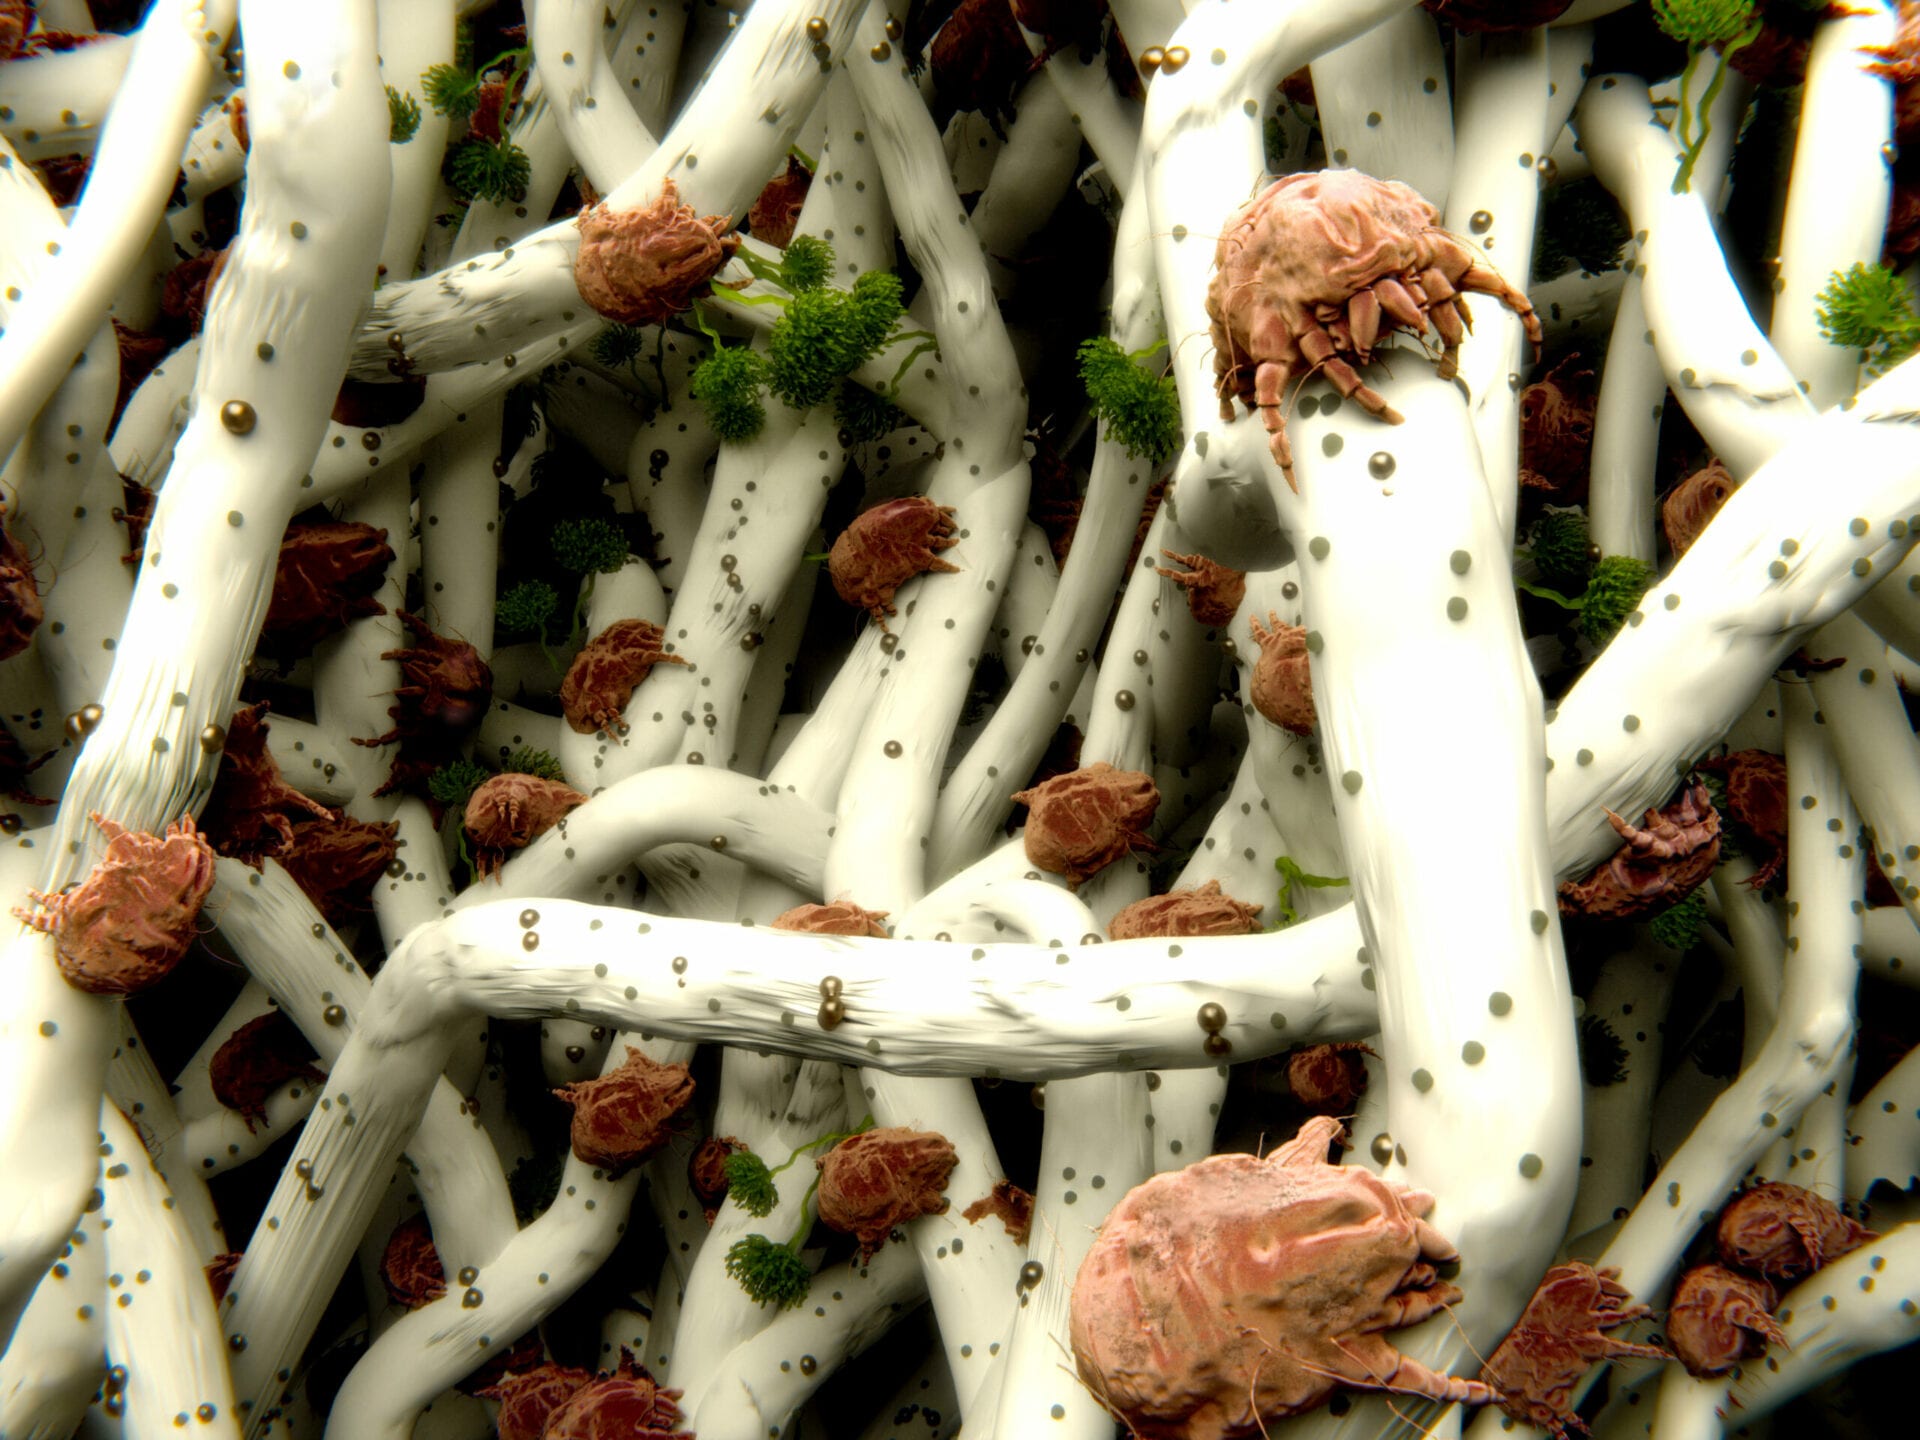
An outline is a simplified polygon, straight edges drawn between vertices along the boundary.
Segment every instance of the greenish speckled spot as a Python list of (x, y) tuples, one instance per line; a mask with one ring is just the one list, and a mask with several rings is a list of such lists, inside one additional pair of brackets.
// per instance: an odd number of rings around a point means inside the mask
[(1324, 455), (1330, 458), (1338, 455), (1344, 447), (1344, 439), (1338, 434), (1330, 433), (1322, 438), (1321, 445)]
[(1520, 1158), (1518, 1166), (1519, 1173), (1525, 1178), (1531, 1179), (1536, 1178), (1543, 1172), (1543, 1162), (1537, 1154), (1527, 1153)]
[(1325, 536), (1315, 536), (1310, 540), (1308, 548), (1311, 556), (1317, 560), (1324, 560), (1330, 552), (1330, 542)]
[(1362, 972), (1361, 981), (1363, 988), (1370, 992), (1375, 991), (1377, 987), (1376, 972), (1371, 969)]
[(1317, 630), (1309, 630), (1304, 637), (1304, 644), (1309, 653), (1316, 655), (1321, 653), (1324, 647), (1324, 637)]
[(1768, 569), (1769, 576), (1775, 580), (1784, 579), (1788, 573), (1788, 567), (1783, 560), (1775, 560), (1770, 563)]
[(1864, 517), (1854, 517), (1849, 524), (1849, 533), (1856, 537), (1864, 536), (1868, 531), (1870, 525)]
[(1637, 731), (1640, 727), (1641, 722), (1638, 716), (1632, 714), (1624, 715), (1622, 723), (1623, 729), (1629, 733)]
[(1590, 765), (1594, 759), (1594, 753), (1589, 749), (1583, 748), (1576, 752), (1576, 763), (1582, 766)]
[(1672, 611), (1677, 610), (1681, 603), (1681, 599), (1676, 593), (1669, 593), (1664, 598), (1663, 602), (1665, 610)]
[(1544, 934), (1550, 925), (1549, 917), (1545, 911), (1538, 909), (1531, 911), (1529, 922), (1534, 934)]
[(1504, 1016), (1510, 1013), (1513, 1007), (1512, 997), (1508, 993), (1496, 991), (1489, 996), (1488, 1007), (1491, 1013), (1496, 1016)]
[(1452, 572), (1458, 575), (1465, 575), (1470, 568), (1472, 561), (1470, 553), (1463, 549), (1456, 549), (1450, 554), (1449, 563)]
[(1283, 1012), (1274, 1011), (1270, 1015), (1269, 1020), (1270, 1026), (1276, 1030), (1283, 1030), (1287, 1028), (1287, 1018)]
[(1446, 612), (1449, 619), (1456, 622), (1464, 621), (1468, 613), (1468, 603), (1464, 598), (1456, 596), (1449, 598), (1446, 607)]
[(1433, 1089), (1434, 1079), (1430, 1072), (1423, 1067), (1412, 1072), (1411, 1081), (1415, 1089), (1423, 1094)]
[(1855, 560), (1851, 568), (1854, 575), (1863, 578), (1870, 574), (1873, 568), (1872, 561), (1864, 556)]
[(1484, 1060), (1486, 1052), (1484, 1046), (1478, 1041), (1468, 1041), (1462, 1047), (1461, 1054), (1463, 1061), (1469, 1065), (1477, 1065)]
[(1342, 787), (1350, 794), (1357, 794), (1363, 786), (1363, 776), (1356, 770), (1347, 770), (1341, 777)]

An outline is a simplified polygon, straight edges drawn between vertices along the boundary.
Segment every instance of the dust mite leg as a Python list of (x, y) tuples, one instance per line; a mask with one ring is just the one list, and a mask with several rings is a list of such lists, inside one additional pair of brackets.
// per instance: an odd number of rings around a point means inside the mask
[(1382, 320), (1382, 306), (1372, 290), (1363, 289), (1353, 294), (1348, 303), (1348, 321), (1355, 351), (1363, 361), (1370, 360), (1372, 348), (1378, 339)]
[(1392, 276), (1386, 276), (1374, 282), (1370, 291), (1383, 310), (1399, 324), (1407, 327), (1417, 335), (1426, 333), (1427, 325), (1425, 313), (1408, 288), (1398, 279)]
[(1291, 487), (1298, 491), (1294, 480), (1292, 456), (1283, 409), (1285, 388), (1291, 376), (1290, 367), (1278, 362), (1264, 362), (1257, 368), (1255, 376), (1255, 400), (1264, 426), (1271, 435), (1271, 451)]

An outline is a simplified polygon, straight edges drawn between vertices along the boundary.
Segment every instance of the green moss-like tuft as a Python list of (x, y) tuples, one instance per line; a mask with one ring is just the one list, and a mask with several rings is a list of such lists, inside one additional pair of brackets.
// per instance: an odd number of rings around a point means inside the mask
[(763, 1306), (771, 1303), (781, 1308), (795, 1308), (803, 1303), (808, 1293), (812, 1276), (804, 1261), (788, 1247), (758, 1234), (751, 1234), (731, 1245), (725, 1261), (726, 1272), (739, 1283), (748, 1296)]
[(870, 390), (854, 381), (843, 381), (835, 406), (836, 420), (855, 443), (878, 440), (907, 422), (907, 416), (888, 397)]
[(498, 204), (519, 203), (525, 199), (531, 176), (530, 160), (526, 153), (510, 140), (503, 138), (496, 141), (472, 139), (456, 147), (450, 154), (447, 164), (447, 178), (455, 194), (466, 202), (481, 199)]
[(847, 300), (847, 322), (852, 333), (850, 339), (858, 355), (849, 371), (878, 351), (904, 312), (904, 294), (901, 279), (891, 271), (876, 270), (863, 273), (855, 279)]
[(1588, 177), (1548, 190), (1542, 200), (1534, 273), (1542, 279), (1556, 276), (1575, 266), (1594, 274), (1618, 269), (1630, 231), (1626, 220), (1615, 201), (1598, 181)]
[(724, 441), (745, 441), (760, 433), (767, 415), (759, 394), (767, 379), (767, 365), (760, 355), (744, 346), (715, 345), (708, 357), (695, 369), (690, 384), (691, 393), (701, 404), (711, 429)]
[(831, 275), (835, 257), (832, 246), (818, 237), (804, 234), (794, 234), (785, 250), (780, 266), (781, 281), (791, 293), (797, 294), (818, 289), (826, 284)]
[(560, 762), (548, 751), (531, 747), (521, 747), (509, 753), (501, 763), (501, 772), (525, 774), (552, 781), (563, 782), (566, 778)]
[(786, 404), (800, 410), (822, 403), (835, 394), (840, 382), (883, 347), (904, 310), (900, 280), (890, 272), (870, 271), (856, 278), (851, 292), (818, 287), (795, 295), (771, 331), (767, 355), (767, 378), (770, 389)]
[(1097, 337), (1084, 341), (1077, 352), (1081, 376), (1096, 415), (1106, 423), (1109, 438), (1123, 445), (1131, 456), (1142, 456), (1157, 464), (1171, 457), (1180, 445), (1180, 419), (1177, 395), (1172, 377), (1147, 372), (1110, 337)]
[(1646, 562), (1627, 556), (1606, 556), (1594, 566), (1587, 588), (1580, 600), (1579, 622), (1582, 632), (1596, 645), (1606, 644), (1620, 628), (1651, 586), (1655, 578), (1654, 568)]
[(1572, 594), (1579, 594), (1588, 584), (1593, 564), (1589, 556), (1590, 534), (1587, 515), (1578, 509), (1548, 510), (1537, 520), (1531, 533), (1531, 552), (1542, 581), (1553, 588)]
[(404, 93), (390, 85), (385, 88), (389, 104), (390, 134), (390, 144), (406, 144), (414, 138), (422, 119), (420, 106), (410, 93)]
[(474, 791), (491, 778), (492, 772), (470, 760), (462, 759), (451, 762), (432, 773), (428, 778), (427, 787), (430, 797), (438, 804), (451, 810), (463, 810)]
[(771, 1213), (779, 1199), (777, 1187), (764, 1160), (750, 1151), (738, 1151), (727, 1156), (723, 1166), (729, 1185), (729, 1197), (751, 1216), (764, 1217)]
[(558, 606), (558, 596), (553, 587), (541, 581), (531, 580), (516, 584), (496, 601), (496, 627), (508, 633), (542, 632)]
[(615, 323), (608, 326), (595, 336), (590, 345), (590, 352), (596, 360), (609, 368), (619, 368), (630, 364), (640, 356), (645, 345), (646, 333), (639, 327)]
[(508, 1179), (509, 1192), (516, 1216), (524, 1223), (537, 1218), (549, 1208), (558, 1194), (568, 1151), (562, 1146), (524, 1157), (516, 1164)]
[(625, 536), (617, 525), (606, 519), (590, 517), (564, 520), (555, 525), (551, 533), (552, 553), (557, 563), (567, 570), (580, 574), (605, 574), (618, 572), (624, 565), (629, 552)]
[(1626, 1078), (1627, 1051), (1612, 1028), (1598, 1015), (1588, 1014), (1581, 1018), (1577, 1031), (1578, 1047), (1584, 1077), (1589, 1087), (1602, 1088), (1619, 1083)]
[(1704, 898), (1697, 889), (1649, 921), (1649, 931), (1659, 943), (1677, 951), (1686, 951), (1698, 942), (1701, 931), (1707, 920), (1707, 911)]
[(1652, 0), (1652, 10), (1657, 24), (1669, 36), (1696, 49), (1733, 40), (1745, 32), (1753, 23), (1757, 0)]
[(430, 68), (421, 75), (422, 90), (429, 104), (437, 113), (455, 121), (466, 119), (478, 108), (480, 79), (459, 64), (441, 63)]
[(1885, 265), (1857, 263), (1845, 272), (1836, 272), (1817, 298), (1817, 319), (1823, 335), (1833, 343), (1866, 351), (1868, 367), (1876, 373), (1899, 363), (1920, 348), (1920, 316), (1916, 314), (1906, 281)]

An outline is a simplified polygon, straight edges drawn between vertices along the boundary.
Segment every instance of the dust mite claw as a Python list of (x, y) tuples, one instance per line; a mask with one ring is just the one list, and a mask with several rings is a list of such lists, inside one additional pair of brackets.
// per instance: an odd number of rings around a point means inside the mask
[(1246, 572), (1227, 568), (1201, 554), (1180, 554), (1163, 548), (1162, 555), (1182, 568), (1155, 567), (1157, 574), (1172, 581), (1184, 591), (1189, 610), (1196, 622), (1211, 627), (1220, 627), (1230, 624), (1244, 598), (1246, 586)]
[(1340, 392), (1389, 424), (1403, 418), (1361, 379), (1355, 366), (1370, 363), (1379, 340), (1401, 327), (1423, 337), (1430, 325), (1441, 337), (1440, 377), (1450, 380), (1457, 371), (1457, 350), (1471, 322), (1462, 291), (1492, 294), (1520, 317), (1537, 359), (1544, 335), (1527, 297), (1481, 261), (1468, 242), (1439, 227), (1439, 212), (1409, 186), (1345, 169), (1293, 174), (1267, 187), (1232, 219), (1218, 242), (1207, 299), (1222, 420), (1235, 420), (1234, 398), (1261, 414), (1275, 459), (1296, 492), (1285, 418), (1287, 387), (1321, 369)]
[(1516, 1420), (1544, 1428), (1554, 1436), (1564, 1436), (1568, 1428), (1585, 1429), (1573, 1414), (1574, 1388), (1593, 1363), (1620, 1358), (1671, 1359), (1661, 1348), (1616, 1339), (1604, 1332), (1652, 1316), (1651, 1308), (1633, 1302), (1629, 1291), (1618, 1283), (1618, 1270), (1597, 1270), (1581, 1261), (1554, 1266), (1541, 1281), (1519, 1321), (1483, 1367), (1481, 1379), (1496, 1393), (1499, 1406)]
[(32, 928), (54, 936), (57, 965), (69, 984), (89, 994), (127, 997), (152, 987), (173, 970), (198, 935), (198, 916), (215, 878), (215, 851), (197, 831), (191, 817), (181, 817), (160, 836), (129, 830), (95, 812), (91, 818), (108, 840), (106, 853), (77, 888), (55, 896), (29, 890), (36, 910), (14, 909), (13, 914)]
[(1609, 822), (1626, 843), (1587, 877), (1562, 883), (1557, 894), (1562, 915), (1584, 915), (1614, 919), (1641, 919), (1684, 898), (1711, 874), (1719, 859), (1721, 823), (1704, 784), (1686, 786), (1680, 798), (1661, 810), (1648, 809), (1644, 828), (1634, 826), (1607, 810)]
[(1071, 1340), (1080, 1376), (1095, 1396), (1140, 1440), (1216, 1440), (1256, 1434), (1267, 1422), (1312, 1411), (1344, 1386), (1474, 1404), (1495, 1398), (1485, 1384), (1441, 1375), (1396, 1351), (1384, 1332), (1425, 1320), (1461, 1295), (1434, 1268), (1458, 1257), (1454, 1247), (1425, 1220), (1434, 1197), (1375, 1176), (1362, 1167), (1326, 1164), (1327, 1146), (1344, 1132), (1338, 1121), (1316, 1117), (1268, 1157), (1226, 1153), (1153, 1178), (1129, 1192), (1104, 1222), (1078, 1274), (1071, 1297)]

